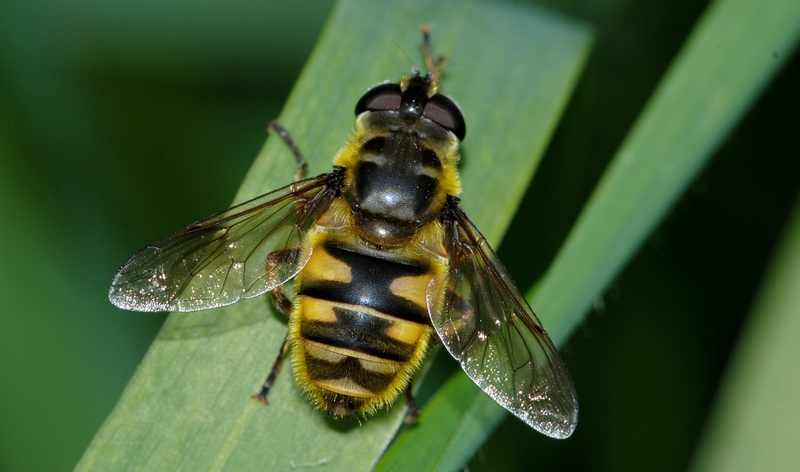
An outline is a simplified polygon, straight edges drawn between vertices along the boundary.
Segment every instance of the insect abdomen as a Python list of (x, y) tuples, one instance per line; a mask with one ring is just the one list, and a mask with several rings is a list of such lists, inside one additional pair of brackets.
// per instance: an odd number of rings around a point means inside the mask
[(431, 332), (425, 299), (427, 284), (436, 273), (429, 262), (417, 256), (398, 258), (397, 254), (368, 249), (349, 240), (353, 237), (314, 233), (309, 237), (313, 255), (298, 278), (298, 297), (290, 328), (293, 345), (293, 359), (297, 380), (317, 404), (337, 415), (344, 416), (360, 411), (367, 414), (393, 401), (405, 387), (424, 356)]

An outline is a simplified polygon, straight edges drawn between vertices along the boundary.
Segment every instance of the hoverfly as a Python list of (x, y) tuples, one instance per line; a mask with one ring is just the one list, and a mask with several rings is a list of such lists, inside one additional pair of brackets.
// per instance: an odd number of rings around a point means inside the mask
[[(155, 242), (135, 254), (116, 273), (108, 293), (112, 303), (121, 308), (139, 311), (192, 311), (220, 307), (270, 291), (278, 308), (289, 316), (288, 335), (273, 368), (255, 398), (265, 401), (285, 355), (290, 352), (297, 383), (315, 405), (337, 416), (368, 415), (392, 403), (405, 391), (411, 412), (415, 411), (409, 384), (431, 345), (440, 341), (468, 375), (487, 395), (538, 431), (555, 438), (570, 437), (577, 423), (578, 405), (572, 380), (552, 341), (491, 247), (459, 206), (458, 148), (467, 131), (461, 110), (452, 99), (438, 93), (440, 59), (431, 57), (428, 30), (422, 29), (427, 72), (424, 76), (415, 68), (397, 83), (383, 83), (372, 88), (357, 102), (355, 134), (334, 157), (332, 171), (302, 180), (306, 162), (286, 131), (275, 122), (271, 126), (291, 148), (299, 162), (295, 182), (200, 221)], [(293, 279), (297, 292), (291, 302), (282, 285)]]

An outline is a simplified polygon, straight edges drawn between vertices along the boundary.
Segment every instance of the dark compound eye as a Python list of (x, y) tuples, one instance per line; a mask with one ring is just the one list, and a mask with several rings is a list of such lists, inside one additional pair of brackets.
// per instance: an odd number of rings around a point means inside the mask
[(463, 141), (466, 132), (466, 128), (463, 116), (458, 106), (452, 100), (445, 96), (437, 94), (428, 100), (424, 110), (423, 115), (446, 129), (453, 132), (460, 141)]
[[(423, 116), (454, 133), (459, 140), (463, 141), (466, 132), (466, 128), (463, 116), (458, 106), (449, 98), (443, 95), (437, 94), (427, 100), (423, 113)], [(374, 87), (364, 94), (357, 104), (355, 110), (357, 116), (367, 111), (376, 111), (399, 110), (403, 102), (403, 93), (398, 83), (386, 83)]]
[(386, 83), (374, 87), (367, 92), (362, 97), (357, 104), (355, 110), (356, 116), (366, 111), (374, 111), (395, 110), (399, 109), (402, 101), (402, 92), (399, 84), (393, 83)]

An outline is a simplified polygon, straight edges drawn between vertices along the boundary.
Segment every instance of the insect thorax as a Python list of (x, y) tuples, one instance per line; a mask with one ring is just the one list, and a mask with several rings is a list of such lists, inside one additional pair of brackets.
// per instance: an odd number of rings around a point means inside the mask
[(397, 247), (410, 242), (424, 226), (440, 217), (447, 195), (460, 194), (460, 182), (456, 167), (458, 142), (451, 134), (424, 120), (411, 121), (369, 113), (365, 113), (359, 117), (355, 136), (335, 158), (334, 163), (348, 168), (343, 193), (351, 211), (353, 229), (363, 239), (376, 246)]

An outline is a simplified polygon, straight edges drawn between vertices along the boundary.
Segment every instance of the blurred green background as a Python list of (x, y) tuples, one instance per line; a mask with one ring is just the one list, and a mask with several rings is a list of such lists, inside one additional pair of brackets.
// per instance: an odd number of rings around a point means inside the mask
[[(278, 113), (322, 27), (331, 4), (319, 2), (169, 2), (0, 1), (0, 470), (62, 470), (72, 468), (115, 403), (165, 316), (123, 312), (107, 303), (107, 287), (117, 267), (146, 243), (227, 206), (266, 136), (266, 124)], [(468, 465), (471, 470), (681, 470), (689, 463), (727, 360), (800, 188), (800, 91), (800, 62), (793, 56), (765, 92), (705, 170), (562, 351), (575, 380), (581, 402), (581, 421), (574, 438), (559, 442), (544, 437), (510, 417)], [(707, 4), (698, 1), (552, 0), (536, 4), (588, 22), (596, 29), (596, 43), (581, 81), (499, 254), (524, 288), (544, 273), (601, 173)]]

